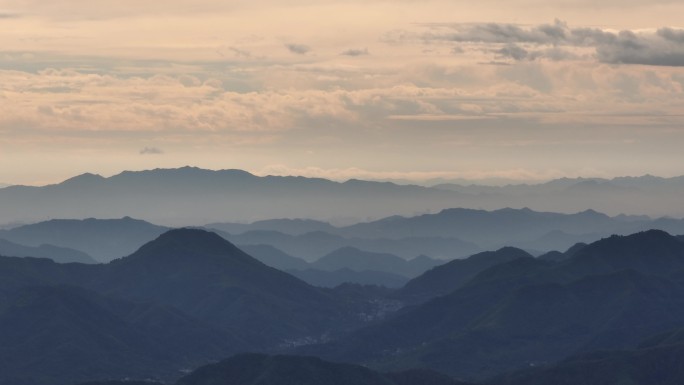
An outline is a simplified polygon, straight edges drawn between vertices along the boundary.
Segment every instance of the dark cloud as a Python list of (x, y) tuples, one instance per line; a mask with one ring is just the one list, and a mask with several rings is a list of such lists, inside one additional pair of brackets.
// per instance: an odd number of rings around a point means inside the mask
[(666, 27), (667, 28), (662, 28), (657, 31), (657, 34), (666, 40), (676, 43), (680, 44), (684, 43), (684, 30), (678, 30)]
[(363, 48), (365, 49), (349, 49), (340, 53), (341, 55), (350, 56), (358, 56), (369, 55), (368, 48)]
[(528, 51), (521, 47), (515, 44), (508, 44), (503, 47), (499, 49), (494, 51), (500, 58), (511, 58), (518, 61), (526, 59), (528, 56)]
[(142, 155), (155, 155), (162, 154), (165, 152), (164, 151), (158, 148), (154, 147), (145, 147), (138, 152)]
[(630, 31), (620, 31), (609, 41), (596, 45), (596, 56), (602, 62), (616, 64), (635, 64), (661, 66), (684, 66), (684, 31), (667, 28), (663, 28), (654, 33), (637, 33)]
[(552, 44), (566, 40), (567, 25), (560, 21), (556, 20), (554, 24), (546, 24), (530, 28), (525, 28), (519, 25), (513, 24), (489, 23), (459, 24), (449, 26), (454, 31), (449, 33), (436, 35), (428, 33), (423, 37), (429, 40), (437, 38), (460, 42), (501, 43), (521, 43)]
[(285, 44), (285, 47), (291, 52), (295, 54), (303, 55), (311, 51), (311, 49), (309, 46), (301, 44)]
[(594, 58), (601, 62), (613, 64), (636, 64), (660, 66), (684, 66), (684, 30), (666, 27), (655, 31), (633, 31), (629, 30), (611, 31), (594, 28), (571, 28), (564, 22), (557, 20), (550, 24), (545, 24), (534, 26), (524, 26), (513, 24), (485, 23), (475, 24), (431, 25), (433, 30), (419, 37), (424, 41), (438, 40), (485, 45), (484, 51), (494, 54), (497, 59), (507, 59), (516, 61), (544, 59), (553, 60), (565, 60), (576, 59), (582, 56), (577, 53), (578, 49), (594, 49)]

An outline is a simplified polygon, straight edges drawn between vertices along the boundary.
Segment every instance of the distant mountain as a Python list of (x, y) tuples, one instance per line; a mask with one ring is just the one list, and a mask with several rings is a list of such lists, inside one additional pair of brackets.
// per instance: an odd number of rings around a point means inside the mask
[(286, 272), (310, 284), (315, 286), (332, 288), (340, 285), (344, 283), (350, 283), (366, 285), (378, 285), (390, 288), (398, 288), (403, 286), (409, 279), (405, 276), (389, 273), (384, 271), (368, 270), (357, 271), (347, 268), (343, 268), (331, 271), (327, 270), (320, 270), (310, 268), (303, 270), (288, 269)]
[(173, 226), (196, 225), (227, 221), (251, 221), (272, 218), (289, 218), (298, 217), (320, 219), (381, 217), (400, 212), (404, 214), (459, 205), (463, 194), (417, 186), (404, 186), (386, 183), (351, 180), (341, 183), (315, 178), (270, 176), (260, 177), (241, 170), (207, 170), (191, 167), (174, 169), (159, 169), (143, 171), (126, 171), (108, 178), (90, 174), (80, 175), (58, 184), (40, 187), (12, 186), (0, 190), (0, 205), (3, 209), (3, 221), (40, 221), (49, 218), (81, 218), (94, 217), (105, 218), (133, 216), (154, 222)]
[[(684, 192), (684, 177), (662, 178), (649, 175), (638, 177), (620, 177), (611, 179), (591, 178), (562, 178), (539, 184), (524, 184), (500, 186), (487, 186), (448, 184), (434, 185), (435, 188), (479, 196), (482, 202), (496, 201), (503, 203), (498, 207), (530, 207), (536, 210), (566, 212), (575, 212), (591, 207), (597, 210), (615, 215), (620, 213), (645, 214), (655, 217), (670, 215), (683, 216), (683, 211), (672, 210), (677, 201), (676, 197)], [(638, 213), (633, 211), (636, 207), (646, 211)], [(483, 203), (480, 207), (491, 208)]]
[[(412, 217), (389, 217), (375, 222), (361, 223), (340, 229), (341, 234), (349, 237), (360, 236), (367, 238), (376, 237), (398, 239), (408, 237), (436, 237), (464, 239), (485, 248), (498, 247), (524, 242), (528, 248), (537, 248), (533, 241), (546, 235), (551, 231), (561, 231), (571, 234), (604, 233), (620, 226), (624, 227), (624, 223), (617, 223), (608, 216), (592, 211), (587, 211), (575, 214), (567, 214), (533, 211), (529, 209), (503, 209), (492, 211), (465, 209), (460, 208), (443, 210), (436, 214), (428, 214)], [(577, 242), (572, 240), (570, 244)]]
[(286, 253), (312, 262), (327, 254), (344, 247), (351, 247), (370, 252), (392, 254), (405, 259), (411, 259), (421, 255), (444, 259), (451, 259), (466, 256), (481, 250), (478, 246), (472, 243), (453, 238), (425, 237), (411, 237), (398, 239), (382, 238), (371, 239), (363, 238), (349, 238), (324, 232), (314, 232), (293, 236), (274, 231), (249, 231), (240, 235), (221, 234), (227, 239), (240, 246), (266, 244), (278, 248)]
[(173, 379), (179, 367), (193, 366), (246, 348), (239, 339), (211, 328), (171, 308), (104, 297), (80, 288), (65, 286), (39, 286), (23, 288), (4, 298), (0, 307), (0, 385), (34, 385), (38, 384), (65, 385), (94, 378), (127, 377)]
[(433, 267), (444, 263), (444, 261), (432, 259), (424, 256), (410, 260), (406, 260), (391, 254), (385, 253), (376, 253), (363, 251), (353, 247), (343, 247), (332, 252), (322, 257), (316, 261), (310, 264), (312, 268), (329, 271), (333, 271), (345, 268), (356, 271), (365, 271), (370, 270), (386, 272), (410, 278), (418, 275)]
[(169, 229), (146, 222), (126, 217), (121, 219), (93, 219), (77, 220), (57, 219), (0, 231), (0, 237), (15, 243), (31, 246), (39, 246), (43, 244), (48, 244), (77, 250), (87, 253), (100, 262), (105, 262), (131, 254), (138, 248)]
[(270, 356), (258, 354), (241, 354), (215, 364), (208, 365), (198, 369), (189, 375), (179, 380), (176, 385), (212, 385), (216, 384), (229, 385), (382, 385), (407, 385), (412, 384), (435, 385), (466, 385), (457, 382), (444, 375), (427, 371), (414, 371), (406, 373), (386, 374), (379, 373), (364, 367), (350, 364), (328, 362), (314, 357), (288, 356)]
[(213, 223), (203, 226), (210, 229), (215, 229), (227, 232), (231, 234), (240, 234), (249, 231), (275, 231), (290, 235), (302, 235), (307, 233), (320, 231), (330, 233), (335, 233), (337, 228), (326, 222), (307, 219), (272, 219), (268, 220), (255, 221), (249, 224), (235, 223)]
[(323, 346), (307, 347), (304, 351), (339, 360), (350, 360), (382, 369), (416, 367), (426, 367), (463, 378), (483, 379), (501, 372), (560, 361), (574, 355), (597, 350), (634, 348), (647, 336), (681, 326), (684, 315), (684, 284), (670, 275), (684, 270), (684, 243), (662, 231), (649, 231), (628, 236), (610, 237), (581, 248), (568, 260), (561, 262), (548, 262), (528, 257), (519, 258), (493, 266), (477, 275), (455, 291), (412, 308), (407, 309), (381, 323), (356, 331), (344, 339)]
[(437, 214), (427, 214), (410, 217), (394, 216), (375, 221), (367, 222), (340, 228), (337, 233), (346, 237), (401, 239), (407, 237), (439, 237), (449, 239), (455, 238), (474, 243), (483, 249), (491, 249), (512, 246), (528, 250), (548, 251), (553, 250), (563, 250), (579, 242), (589, 243), (612, 234), (625, 235), (652, 229), (658, 229), (675, 234), (684, 234), (684, 220), (668, 218), (651, 219), (623, 216), (611, 217), (593, 210), (587, 210), (572, 214), (566, 214), (555, 212), (540, 212), (525, 208), (521, 209), (508, 208), (491, 211), (460, 208), (444, 209)]
[(461, 260), (454, 260), (442, 265), (435, 267), (410, 281), (400, 290), (392, 295), (393, 298), (400, 299), (408, 303), (420, 303), (436, 297), (450, 293), (459, 288), (481, 272), (493, 266), (521, 258), (532, 258), (531, 254), (519, 249), (508, 247), (492, 252), (483, 252)]
[[(483, 250), (512, 246), (527, 250), (536, 255), (552, 250), (564, 250), (579, 242), (589, 243), (612, 234), (629, 234), (648, 229), (660, 229), (675, 234), (684, 234), (684, 220), (667, 218), (648, 220), (641, 217), (611, 217), (592, 211), (570, 214), (536, 212), (528, 209), (506, 209), (491, 211), (463, 209), (448, 209), (438, 213), (407, 217), (396, 216), (346, 227), (335, 227), (317, 221), (280, 219), (264, 221), (242, 226), (250, 231), (234, 234), (221, 230), (216, 230), (225, 238), (240, 246), (269, 245), (290, 255), (311, 262), (342, 247), (351, 247), (370, 252), (392, 254), (409, 260), (419, 255), (448, 260), (465, 257)], [(16, 243), (32, 246), (47, 244), (83, 251), (99, 261), (104, 262), (130, 254), (143, 244), (155, 238), (169, 228), (130, 218), (103, 220), (92, 219), (80, 220), (52, 220), (0, 231), (0, 237)], [(251, 230), (258, 227), (281, 229), (286, 232), (272, 230)], [(325, 231), (301, 232), (314, 228), (325, 228)], [(303, 268), (291, 266), (282, 266), (286, 268)]]
[[(309, 263), (299, 258), (293, 257), (269, 245), (244, 245), (239, 247), (255, 258), (267, 265), (284, 271), (312, 285), (322, 287), (334, 287), (346, 282), (362, 284), (372, 284), (395, 288), (403, 286), (409, 279), (403, 274), (394, 273), (395, 269), (403, 272), (412, 269), (418, 271), (424, 266), (431, 266), (440, 262), (426, 257), (418, 259), (412, 263), (395, 256), (365, 252), (355, 249), (354, 255), (339, 254), (340, 259), (336, 261), (328, 260), (328, 262), (319, 260), (313, 263)], [(369, 260), (378, 255), (383, 256), (390, 256), (390, 263), (376, 263), (385, 261), (375, 261)], [(367, 256), (370, 256), (368, 263), (362, 259)]]
[(550, 261), (559, 262), (567, 260), (571, 258), (588, 244), (580, 242), (568, 248), (565, 252), (551, 251), (542, 255), (537, 258), (544, 260)]
[(260, 177), (241, 170), (207, 170), (191, 167), (139, 171), (126, 171), (107, 178), (91, 174), (81, 174), (58, 184), (39, 187), (11, 186), (0, 189), (0, 204), (5, 222), (36, 222), (54, 218), (115, 218), (133, 215), (148, 221), (173, 226), (200, 225), (208, 223), (237, 222), (250, 222), (273, 218), (309, 218), (325, 221), (334, 220), (352, 222), (397, 214), (412, 215), (455, 207), (492, 210), (508, 207), (571, 213), (590, 208), (613, 215), (684, 216), (684, 209), (678, 209), (684, 190), (684, 177), (662, 178), (648, 176), (607, 180), (595, 178), (561, 179), (537, 185), (482, 186), (441, 185), (433, 187), (355, 180), (340, 183), (318, 178), (267, 176)]
[(256, 245), (241, 245), (240, 248), (248, 254), (265, 264), (280, 270), (305, 270), (311, 268), (311, 265), (306, 261), (300, 258), (294, 257), (270, 245), (258, 244)]
[(0, 255), (7, 256), (48, 258), (60, 263), (71, 263), (76, 262), (89, 264), (98, 262), (87, 254), (81, 251), (45, 244), (35, 247), (26, 246), (0, 239)]

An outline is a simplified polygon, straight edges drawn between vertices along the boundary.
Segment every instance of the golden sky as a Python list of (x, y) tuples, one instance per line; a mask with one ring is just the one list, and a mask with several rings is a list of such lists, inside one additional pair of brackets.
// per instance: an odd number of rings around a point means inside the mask
[(506, 178), (529, 181), (565, 176), (684, 175), (684, 29), (684, 2), (664, 0), (585, 1), (577, 0), (443, 1), (303, 1), (224, 1), (0, 0), (0, 182), (35, 184), (52, 183), (86, 171), (108, 175), (122, 171), (188, 165), (210, 168), (242, 168), (258, 174), (295, 174), (336, 178)]

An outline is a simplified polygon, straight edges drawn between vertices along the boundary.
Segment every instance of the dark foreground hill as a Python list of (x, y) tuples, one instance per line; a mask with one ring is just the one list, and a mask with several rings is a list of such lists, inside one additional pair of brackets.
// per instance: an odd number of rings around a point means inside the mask
[(211, 327), (173, 308), (153, 304), (132, 302), (103, 296), (87, 290), (71, 286), (29, 286), (5, 296), (0, 305), (0, 385), (66, 384), (94, 378), (123, 378), (127, 377), (173, 379), (180, 367), (194, 367), (215, 358), (246, 349), (247, 345), (237, 337)]
[(455, 291), (404, 311), (392, 319), (355, 332), (343, 340), (303, 350), (308, 354), (315, 353), (334, 359), (358, 362), (385, 369), (416, 367), (426, 367), (462, 378), (481, 379), (503, 372), (539, 364), (557, 362), (574, 355), (597, 350), (634, 348), (643, 339), (653, 334), (678, 327), (684, 323), (684, 285), (673, 273), (684, 271), (684, 245), (678, 239), (660, 231), (650, 231), (623, 237), (611, 237), (584, 247), (568, 260), (556, 263), (525, 257), (494, 266), (480, 273)]
[(506, 247), (493, 252), (484, 252), (476, 254), (464, 259), (454, 260), (431, 269), (410, 281), (400, 290), (391, 296), (410, 304), (421, 303), (430, 299), (453, 292), (481, 272), (493, 266), (521, 258), (533, 258), (530, 254), (522, 250), (510, 247)]
[[(413, 370), (401, 372), (385, 373), (377, 372), (361, 366), (349, 364), (328, 362), (314, 357), (279, 355), (272, 356), (261, 354), (240, 354), (216, 363), (200, 367), (178, 381), (175, 385), (469, 385), (462, 382), (455, 381), (447, 376), (435, 372), (424, 370)], [(143, 382), (113, 381), (92, 381), (78, 385), (158, 385), (157, 383)]]
[(636, 385), (678, 385), (684, 383), (684, 368), (681, 364), (684, 360), (684, 340), (682, 330), (680, 329), (650, 338), (635, 349), (628, 350), (606, 351), (593, 352), (572, 357), (552, 366), (530, 369), (498, 378), (494, 382), (498, 385), (545, 385), (549, 384), (564, 385), (592, 385), (596, 384), (615, 385), (627, 384)]
[(407, 385), (412, 384), (435, 385), (457, 385), (461, 384), (443, 375), (428, 371), (417, 371), (406, 373), (383, 374), (361, 366), (329, 362), (313, 357), (291, 356), (271, 356), (256, 354), (243, 354), (228, 359), (218, 363), (199, 368), (191, 374), (179, 380), (177, 385), (212, 385), (216, 384), (229, 385), (381, 385)]
[(329, 332), (332, 325), (354, 316), (344, 314), (330, 295), (283, 272), (267, 266), (248, 255), (218, 235), (202, 230), (180, 229), (167, 232), (129, 256), (112, 262), (106, 266), (98, 280), (89, 284), (98, 291), (124, 298), (158, 302), (173, 306), (217, 326), (238, 329), (267, 345), (272, 341), (309, 337)]
[(217, 235), (202, 230), (180, 229), (165, 233), (130, 256), (101, 265), (61, 264), (45, 259), (0, 257), (0, 385), (60, 385), (93, 378), (156, 378), (173, 380), (180, 375), (179, 370), (191, 368), (242, 351), (273, 349), (313, 342), (367, 322), (359, 313), (368, 314), (374, 311), (362, 294), (358, 299), (313, 287), (285, 273), (262, 264)]
[[(0, 258), (0, 366), (0, 385), (65, 385), (90, 379), (151, 378), (170, 383), (180, 377), (179, 370), (195, 368), (242, 350), (294, 352), (363, 366), (340, 367), (317, 359), (270, 356), (237, 356), (247, 361), (225, 361), (193, 374), (198, 380), (228, 373), (245, 375), (237, 380), (250, 384), (271, 378), (328, 381), (349, 378), (348, 384), (379, 380), (390, 385), (441, 383), (445, 378), (421, 370), (435, 370), (463, 380), (484, 381), (498, 375), (532, 367), (543, 367), (551, 373), (556, 369), (593, 362), (593, 356), (617, 370), (624, 367), (620, 357), (644, 357), (645, 370), (661, 361), (668, 354), (679, 358), (677, 349), (650, 358), (644, 353), (679, 345), (679, 333), (651, 338), (684, 325), (684, 242), (661, 231), (649, 231), (626, 236), (614, 236), (580, 247), (562, 258), (542, 260), (512, 248), (474, 258), (476, 267), (464, 273), (452, 265), (443, 268), (444, 278), (438, 288), (447, 292), (388, 316), (397, 306), (387, 299), (388, 289), (347, 284), (332, 290), (316, 288), (254, 259), (218, 235), (201, 230), (181, 229), (167, 232), (129, 256), (103, 265), (63, 264), (36, 258)], [(419, 369), (397, 375), (379, 372)], [(217, 381), (197, 384), (226, 384), (224, 377)], [(675, 377), (680, 372), (662, 365)], [(517, 374), (502, 379), (517, 382)], [(626, 372), (640, 382), (637, 372)], [(458, 284), (451, 287), (450, 274)]]

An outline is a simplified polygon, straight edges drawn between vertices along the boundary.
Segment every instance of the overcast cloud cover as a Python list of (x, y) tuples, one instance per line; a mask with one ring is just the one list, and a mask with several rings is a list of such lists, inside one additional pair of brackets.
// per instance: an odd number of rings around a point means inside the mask
[(485, 0), (476, 6), (464, 1), (284, 1), (266, 0), (243, 2), (172, 0), (166, 1), (0, 0), (0, 181), (33, 184), (55, 182), (81, 172), (116, 173), (122, 170), (189, 165), (211, 168), (243, 168), (256, 173), (297, 174), (337, 178), (509, 178), (529, 181), (563, 176), (682, 175), (684, 160), (684, 28), (684, 2), (664, 0), (589, 1)]

